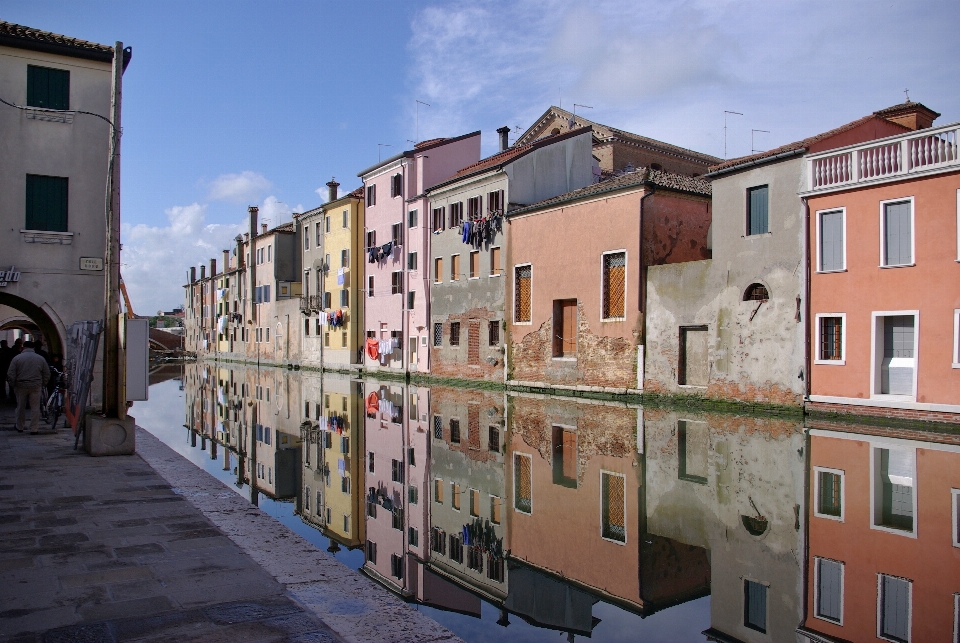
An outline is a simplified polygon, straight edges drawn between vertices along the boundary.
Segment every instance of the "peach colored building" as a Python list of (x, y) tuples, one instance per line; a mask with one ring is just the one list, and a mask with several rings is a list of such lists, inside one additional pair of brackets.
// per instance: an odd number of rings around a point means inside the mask
[(960, 440), (955, 435), (933, 436), (929, 432), (822, 423), (809, 431), (809, 498), (805, 617), (798, 631), (801, 641), (817, 642), (885, 640), (901, 642), (954, 641), (960, 601), (960, 553), (958, 514), (960, 507)]
[(810, 346), (809, 404), (813, 409), (953, 422), (960, 422), (960, 191), (959, 123), (933, 127), (807, 156), (805, 163), (805, 198), (808, 212), (810, 308), (807, 318)]
[(507, 214), (508, 227), (506, 303), (510, 346), (507, 357), (508, 382), (538, 386), (603, 387), (622, 390), (642, 388), (646, 267), (654, 265), (709, 259), (708, 236), (711, 219), (710, 184), (704, 180), (643, 167)]

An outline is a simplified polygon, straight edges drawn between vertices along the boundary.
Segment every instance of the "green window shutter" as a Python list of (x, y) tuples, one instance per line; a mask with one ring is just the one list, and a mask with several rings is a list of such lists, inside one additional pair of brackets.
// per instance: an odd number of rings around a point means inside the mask
[(68, 220), (68, 178), (34, 175), (27, 174), (26, 179), (26, 206), (25, 229), (36, 230), (66, 232)]
[(768, 222), (768, 186), (760, 186), (748, 190), (749, 197), (748, 212), (748, 232), (750, 235), (763, 234), (767, 233), (769, 229)]
[(821, 214), (820, 230), (821, 238), (821, 264), (820, 269), (824, 271), (843, 270), (843, 211), (834, 211)]
[(28, 65), (27, 94), (27, 106), (61, 110), (69, 110), (70, 71), (64, 70)]
[(895, 203), (885, 204), (884, 218), (885, 250), (884, 265), (903, 265), (912, 263), (912, 249), (911, 202), (899, 202)]

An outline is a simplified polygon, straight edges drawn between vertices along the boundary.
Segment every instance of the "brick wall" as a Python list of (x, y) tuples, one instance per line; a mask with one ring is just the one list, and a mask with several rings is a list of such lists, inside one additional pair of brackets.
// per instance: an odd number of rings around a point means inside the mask
[(808, 402), (805, 407), (807, 411), (877, 417), (914, 421), (937, 422), (956, 424), (960, 424), (960, 414), (956, 413), (902, 409), (886, 407), (878, 407), (812, 402)]
[[(502, 343), (504, 332), (501, 326), (500, 333), (501, 342), (496, 346), (489, 346), (489, 322), (501, 320), (503, 313), (498, 313), (482, 308), (474, 308), (463, 313), (448, 315), (443, 321), (443, 346), (433, 346), (433, 331), (431, 326), (430, 332), (431, 352), (430, 372), (434, 376), (503, 382), (503, 368)], [(459, 346), (449, 346), (451, 322), (460, 322), (460, 337)], [(474, 343), (471, 338), (473, 330), (479, 330), (479, 341)], [(440, 323), (440, 319), (434, 316), (433, 323)]]

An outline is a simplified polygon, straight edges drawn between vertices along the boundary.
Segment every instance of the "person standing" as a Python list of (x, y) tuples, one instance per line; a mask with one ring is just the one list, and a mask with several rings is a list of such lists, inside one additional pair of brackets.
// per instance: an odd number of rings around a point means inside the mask
[(41, 390), (43, 386), (50, 378), (50, 370), (45, 359), (34, 352), (33, 342), (24, 342), (23, 351), (12, 360), (6, 374), (7, 379), (15, 393), (17, 402), (16, 428), (19, 433), (25, 431), (26, 408), (29, 403), (30, 409), (30, 434), (39, 434), (39, 428), (41, 397)]

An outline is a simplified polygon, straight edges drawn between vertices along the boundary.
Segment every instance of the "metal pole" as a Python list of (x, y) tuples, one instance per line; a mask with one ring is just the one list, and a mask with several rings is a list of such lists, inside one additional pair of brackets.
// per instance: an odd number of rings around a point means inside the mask
[(119, 360), (119, 332), (120, 236), (120, 144), (123, 59), (124, 55), (122, 42), (117, 41), (113, 57), (111, 103), (111, 119), (113, 123), (109, 150), (105, 263), (107, 268), (104, 301), (105, 329), (103, 362), (103, 395), (102, 410), (106, 417), (125, 417), (125, 406), (120, 399), (120, 381), (122, 370)]

